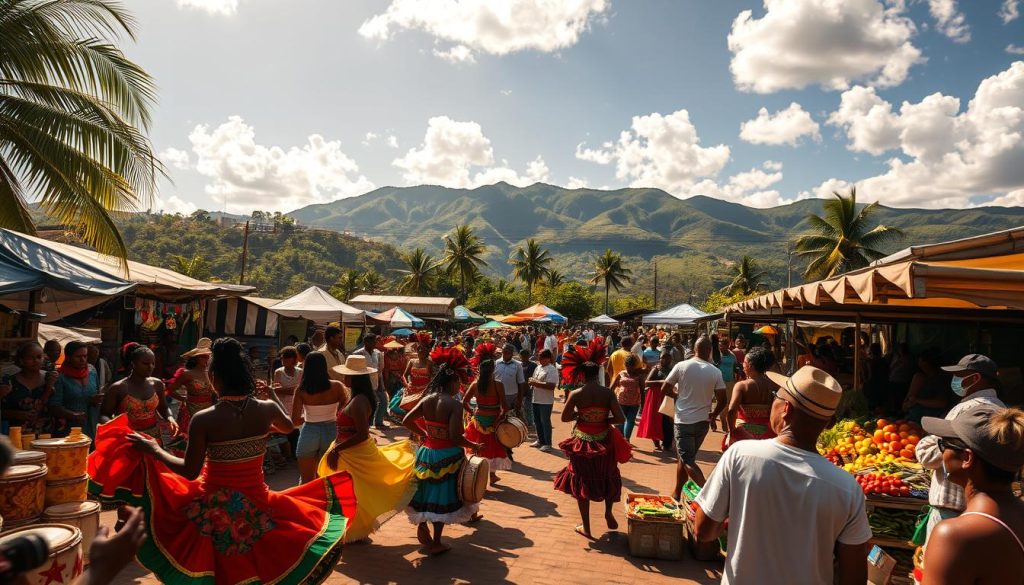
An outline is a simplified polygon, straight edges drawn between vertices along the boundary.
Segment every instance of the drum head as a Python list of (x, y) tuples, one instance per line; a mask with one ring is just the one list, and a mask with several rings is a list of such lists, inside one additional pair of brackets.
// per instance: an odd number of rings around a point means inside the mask
[(13, 480), (28, 479), (38, 475), (45, 475), (47, 470), (45, 465), (34, 464), (12, 465), (0, 478), (4, 480)]
[(38, 525), (28, 526), (11, 531), (0, 536), (0, 548), (15, 538), (29, 534), (36, 534), (46, 540), (49, 546), (51, 557), (80, 544), (82, 540), (82, 532), (77, 528), (72, 526), (60, 524), (40, 524)]
[(51, 518), (75, 518), (90, 514), (95, 512), (99, 512), (101, 508), (100, 502), (90, 501), (83, 501), (81, 502), (71, 502), (47, 507), (44, 511), (44, 516)]
[(67, 448), (87, 446), (91, 443), (91, 439), (84, 435), (76, 439), (69, 437), (62, 438), (36, 439), (31, 442), (32, 447), (36, 449), (44, 449)]

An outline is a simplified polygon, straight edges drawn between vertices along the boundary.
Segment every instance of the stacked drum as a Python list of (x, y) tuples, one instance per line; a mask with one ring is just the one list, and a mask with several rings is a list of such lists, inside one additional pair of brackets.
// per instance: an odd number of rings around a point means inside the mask
[(32, 440), (31, 450), (40, 451), (46, 454), (46, 466), (48, 471), (46, 477), (45, 502), (46, 507), (72, 502), (86, 501), (88, 491), (87, 458), (91, 440), (79, 430), (73, 429), (70, 436), (58, 439), (46, 438)]

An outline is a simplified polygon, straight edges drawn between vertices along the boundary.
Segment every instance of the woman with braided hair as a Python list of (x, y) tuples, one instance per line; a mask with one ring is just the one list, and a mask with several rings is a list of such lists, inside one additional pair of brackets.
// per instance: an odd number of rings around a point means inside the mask
[(471, 412), (470, 403), (475, 398), (475, 407), (465, 433), (469, 440), (481, 445), (478, 455), (488, 460), (489, 464), (491, 485), (496, 484), (499, 479), (496, 472), (500, 470), (510, 470), (512, 466), (506, 447), (499, 442), (495, 432), (497, 424), (507, 413), (507, 406), (499, 385), (494, 379), (494, 360), (485, 359), (479, 362), (479, 374), (476, 380), (470, 384), (462, 400), (464, 409)]
[[(427, 388), (424, 396), (403, 419), (403, 425), (413, 433), (426, 432), (423, 444), (417, 449), (414, 475), (417, 481), (416, 491), (406, 511), (411, 522), (417, 525), (417, 536), (422, 546), (420, 552), (429, 555), (440, 555), (450, 550), (450, 546), (440, 542), (444, 524), (463, 523), (477, 518), (478, 504), (466, 504), (460, 500), (458, 489), (458, 477), (465, 460), (464, 449), (478, 450), (481, 446), (464, 438), (463, 406), (456, 396), (459, 387), (469, 376), (469, 364), (462, 352), (453, 349), (431, 356), (439, 368)], [(416, 423), (422, 418), (424, 432)]]

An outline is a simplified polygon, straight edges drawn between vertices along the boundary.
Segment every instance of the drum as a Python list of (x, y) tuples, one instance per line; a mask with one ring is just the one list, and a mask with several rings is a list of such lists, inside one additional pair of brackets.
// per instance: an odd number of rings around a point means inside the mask
[(88, 475), (84, 474), (77, 478), (55, 481), (46, 481), (44, 502), (46, 507), (57, 506), (55, 505), (75, 502), (81, 502), (87, 499), (88, 493)]
[(14, 463), (16, 465), (45, 465), (47, 461), (46, 453), (40, 451), (26, 450), (16, 451)]
[(45, 498), (45, 480), (47, 473), (47, 465), (15, 465), (9, 468), (0, 478), (0, 513), (9, 524), (39, 517), (43, 511)]
[(86, 473), (88, 452), (91, 441), (87, 436), (81, 435), (77, 438), (71, 437), (52, 439), (36, 439), (31, 442), (32, 449), (45, 452), (47, 456), (47, 466), (49, 470), (48, 481), (55, 481), (79, 478)]
[(90, 547), (98, 531), (100, 520), (101, 505), (93, 500), (61, 504), (49, 507), (44, 510), (42, 520), (46, 523), (55, 523), (73, 526), (79, 529), (82, 533), (82, 544), (84, 561), (88, 564)]
[(463, 464), (459, 472), (458, 483), (458, 493), (461, 501), (471, 504), (478, 503), (483, 500), (486, 491), (489, 473), (489, 461), (479, 456), (470, 456)]
[(12, 540), (32, 533), (41, 537), (48, 543), (50, 551), (48, 560), (38, 567), (24, 573), (13, 581), (18, 585), (49, 585), (74, 583), (83, 571), (82, 540), (82, 532), (77, 527), (60, 524), (42, 524), (29, 526), (7, 532), (0, 537), (0, 549)]
[(509, 416), (497, 425), (495, 432), (499, 442), (506, 448), (511, 449), (519, 446), (527, 439), (528, 431), (527, 425), (521, 420), (515, 417)]

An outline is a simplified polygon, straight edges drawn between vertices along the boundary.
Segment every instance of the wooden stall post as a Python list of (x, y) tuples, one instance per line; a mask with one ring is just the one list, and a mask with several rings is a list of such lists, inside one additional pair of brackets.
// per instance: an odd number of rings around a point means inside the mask
[(854, 351), (854, 360), (853, 387), (854, 391), (860, 391), (860, 385), (861, 353), (861, 315), (858, 313), (855, 318)]

